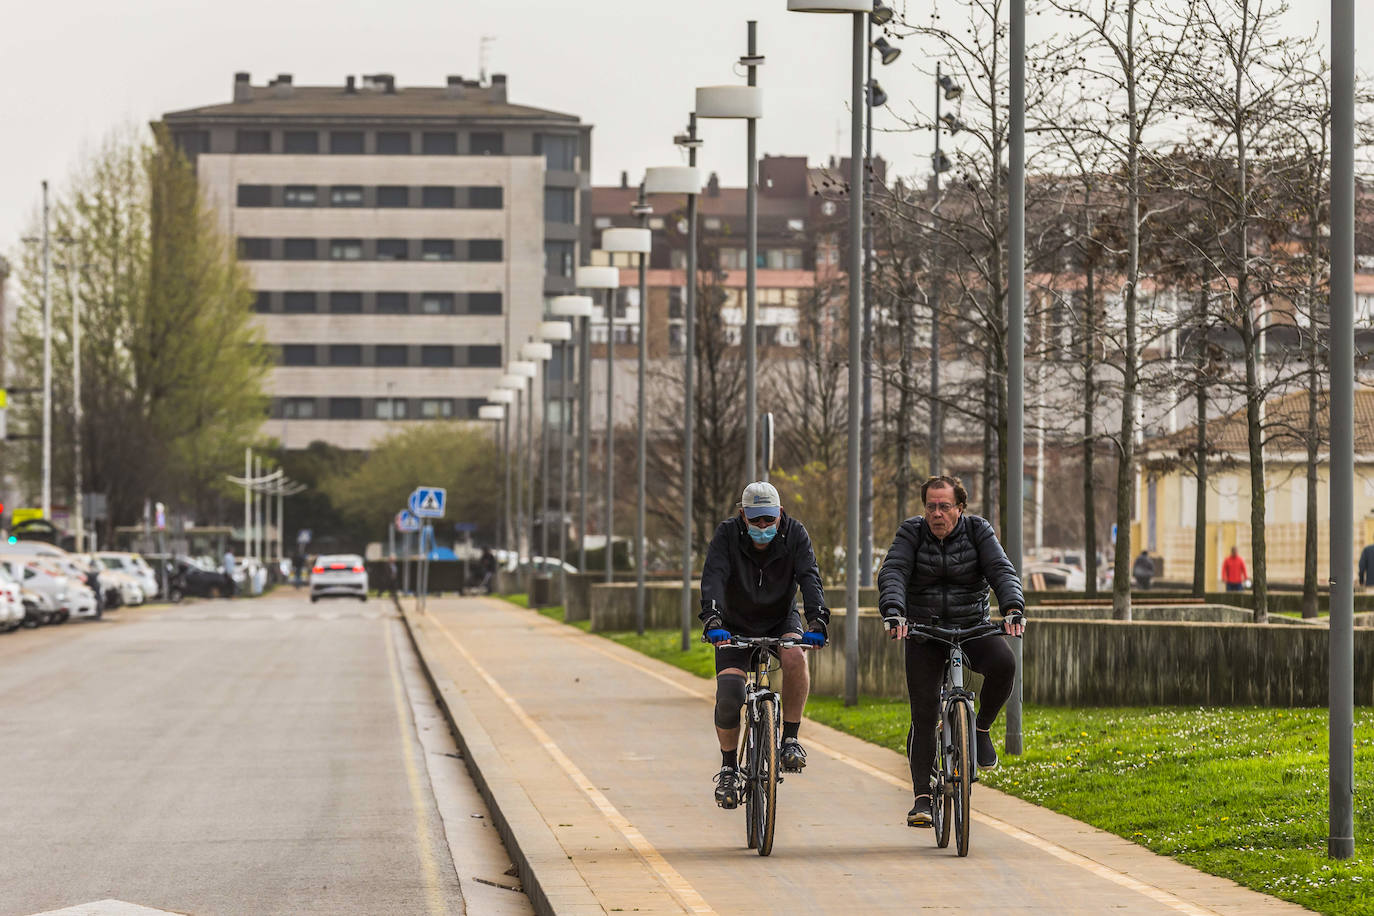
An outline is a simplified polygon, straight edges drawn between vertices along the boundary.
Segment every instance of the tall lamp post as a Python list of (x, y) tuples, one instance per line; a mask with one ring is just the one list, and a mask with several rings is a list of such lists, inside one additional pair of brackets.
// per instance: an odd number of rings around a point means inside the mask
[[(533, 435), (533, 411), (534, 395), (531, 391), (531, 410), (529, 420), (530, 446), (528, 456), (530, 471), (528, 484), (529, 492), (529, 549), (531, 561), (527, 575), (527, 596), (532, 597), (535, 572), (534, 554), (535, 546), (535, 526), (539, 516), (536, 511), (535, 482), (535, 467), (540, 468), (541, 486), (541, 495), (537, 512), (543, 515), (543, 528), (547, 527), (548, 430), (548, 362), (552, 359), (553, 351), (551, 344), (538, 340), (532, 340), (521, 346), (521, 358), (530, 362), (543, 371), (540, 386), (542, 404), (540, 413), (541, 427), (540, 449), (543, 457), (536, 465)], [(541, 558), (547, 557), (545, 537)]]
[[(647, 353), (647, 260), (652, 250), (652, 233), (645, 225), (652, 210), (646, 202), (644, 186), (641, 182), (638, 198), (631, 211), (641, 222), (641, 228), (614, 228), (603, 230), (602, 249), (608, 251), (638, 254), (638, 315), (637, 452), (637, 499), (635, 556), (636, 560), (636, 585), (635, 616), (637, 633), (642, 635), (644, 631), (645, 603), (645, 531), (647, 426), (645, 404), (645, 384)], [(611, 406), (608, 395), (608, 412)], [(608, 495), (611, 489), (608, 478)]]
[[(606, 349), (607, 372), (605, 469), (605, 582), (613, 583), (613, 568), (612, 545), (614, 522), (614, 415), (614, 321), (616, 289), (620, 286), (620, 273), (618, 268), (611, 266), (577, 267), (575, 283), (581, 289), (604, 289), (604, 310), (607, 334)], [(584, 447), (583, 457), (584, 497), (583, 519), (585, 524), (586, 504), (585, 478), (587, 473), (587, 453)], [(584, 347), (583, 361), (589, 361), (588, 347)], [(584, 403), (584, 414), (589, 420), (589, 410)], [(589, 363), (586, 375), (589, 381), (590, 371)], [(586, 434), (584, 429), (584, 446), (586, 442)]]
[[(525, 360), (514, 360), (507, 364), (507, 374), (503, 379), (503, 387), (515, 388), (517, 392), (517, 404), (514, 454), (516, 465), (516, 484), (515, 491), (516, 505), (513, 530), (518, 570), (518, 558), (524, 554), (525, 546), (522, 542), (526, 504), (525, 500), (527, 483), (528, 452), (533, 449), (532, 433), (533, 398), (532, 381), (538, 373), (536, 363)], [(522, 440), (526, 454), (526, 460), (521, 462)], [(522, 420), (526, 430), (521, 430)], [(524, 398), (527, 390), (530, 397)]]
[[(573, 334), (570, 324), (561, 320), (550, 320), (539, 323), (538, 335), (550, 349), (552, 357), (553, 344), (557, 344), (560, 357), (559, 364), (558, 395), (559, 401), (560, 483), (565, 473), (566, 445), (566, 425), (565, 410), (567, 381), (566, 374), (568, 344)], [(543, 522), (541, 529), (541, 556), (548, 558), (550, 505), (549, 480), (551, 476), (550, 465), (550, 433), (551, 427), (549, 363), (546, 363), (544, 377), (544, 431), (542, 492)], [(559, 557), (560, 561), (559, 594), (563, 594), (564, 577), (562, 568), (566, 527), (564, 505), (560, 499), (558, 515), (560, 534)]]
[[(578, 405), (576, 425), (579, 439), (579, 520), (578, 531), (579, 561), (577, 565), (579, 573), (586, 573), (587, 487), (590, 404), (589, 373), (589, 322), (594, 304), (591, 297), (568, 295), (554, 298), (550, 306), (552, 315), (576, 320), (578, 325), (576, 350), (579, 366), (577, 390)], [(565, 472), (563, 485), (562, 504), (567, 502)], [(604, 268), (578, 268), (578, 277), (586, 270), (600, 270)], [(571, 366), (565, 368), (565, 379), (569, 379)]]
[(696, 117), (694, 113), (689, 120), (688, 132), (674, 141), (688, 149), (689, 165), (651, 168), (646, 171), (645, 188), (648, 193), (683, 194), (687, 196), (688, 214), (686, 280), (687, 293), (684, 309), (684, 397), (683, 496), (683, 586), (681, 598), (681, 649), (688, 651), (692, 618), (691, 601), (693, 572), (694, 380), (694, 358), (695, 334), (697, 197), (702, 187), (701, 171), (696, 167), (697, 150), (700, 144), (696, 137)]
[[(585, 385), (580, 383), (574, 388), (572, 366), (573, 354), (585, 347), (587, 318), (592, 312), (592, 299), (584, 296), (558, 296), (550, 304), (550, 313), (559, 318), (568, 318), (569, 338), (563, 342), (563, 370), (560, 382), (560, 447), (559, 546), (560, 568), (560, 601), (566, 604), (567, 594), (565, 565), (567, 561), (568, 495), (568, 441), (574, 428), (573, 413), (568, 410), (573, 399), (568, 392), (577, 391), (576, 398), (579, 405), (586, 399)], [(575, 347), (570, 341), (576, 336), (581, 347)], [(580, 432), (581, 421), (579, 408), (576, 422)], [(584, 533), (579, 530), (579, 543), (584, 542)], [(583, 573), (584, 558), (583, 565), (578, 565), (578, 571)]]
[(516, 398), (515, 391), (499, 387), (488, 392), (487, 399), (491, 405), (502, 407), (500, 438), (497, 442), (502, 454), (503, 466), (503, 490), (499, 541), (503, 549), (509, 549), (510, 538), (512, 486), (511, 482), (510, 429), (510, 409)]
[(739, 59), (739, 64), (747, 69), (747, 85), (726, 85), (697, 87), (695, 94), (695, 112), (697, 118), (720, 119), (744, 119), (747, 123), (746, 199), (746, 320), (745, 333), (746, 375), (746, 479), (751, 482), (757, 479), (758, 436), (757, 431), (757, 336), (756, 332), (757, 268), (757, 120), (763, 116), (762, 93), (757, 84), (757, 69), (765, 60), (757, 52), (757, 30), (755, 21), (749, 21), (747, 54)]
[(849, 284), (849, 335), (847, 504), (845, 666), (845, 705), (852, 706), (858, 701), (858, 628), (860, 533), (859, 529), (862, 360), (862, 328), (863, 296), (862, 275), (863, 209), (862, 190), (863, 184), (864, 56), (866, 52), (866, 25), (868, 16), (874, 9), (873, 0), (788, 0), (788, 10), (808, 13), (851, 14), (852, 23), (851, 148), (849, 188), (850, 210), (848, 274)]

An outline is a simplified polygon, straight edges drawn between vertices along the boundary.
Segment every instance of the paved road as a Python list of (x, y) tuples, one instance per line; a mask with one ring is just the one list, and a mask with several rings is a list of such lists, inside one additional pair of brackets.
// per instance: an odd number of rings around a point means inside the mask
[(975, 792), (976, 819), (968, 859), (934, 847), (930, 832), (905, 826), (911, 793), (904, 759), (888, 751), (810, 723), (802, 731), (811, 754), (805, 775), (788, 776), (780, 791), (780, 814), (773, 856), (763, 859), (744, 847), (743, 811), (724, 812), (711, 803), (711, 777), (719, 765), (711, 724), (710, 684), (604, 640), (495, 600), (463, 599), (431, 602), (428, 614), (412, 616), (422, 651), (444, 690), (449, 682), (464, 712), (479, 724), (496, 772), (519, 783), (512, 797), (524, 807), (531, 803), (540, 864), (552, 874), (550, 898), (565, 911), (860, 913), (927, 911), (1082, 913), (1288, 913), (1300, 909), (1151, 854), (1140, 847), (981, 786)]
[(472, 787), (428, 693), (399, 619), (381, 601), (311, 604), (288, 591), (287, 597), (190, 603), (174, 609), (122, 609), (101, 622), (76, 623), (0, 637), (0, 914), (26, 914), (110, 898), (183, 913), (529, 913), (525, 895), (495, 886), (514, 882), (502, 874), (509, 862)]

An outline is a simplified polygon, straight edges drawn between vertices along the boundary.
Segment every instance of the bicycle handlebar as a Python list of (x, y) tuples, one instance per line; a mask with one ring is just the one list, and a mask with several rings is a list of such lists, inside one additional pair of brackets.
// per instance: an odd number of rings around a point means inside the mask
[[(821, 647), (808, 645), (799, 640), (774, 637), (756, 637), (732, 636), (729, 640), (719, 645), (740, 648), (768, 647), (814, 649)], [(709, 642), (703, 637), (702, 642)]]
[(907, 622), (909, 630), (907, 639), (917, 635), (931, 637), (950, 644), (957, 644), (963, 641), (1004, 632), (1003, 624), (988, 621), (969, 628), (948, 628), (917, 622)]

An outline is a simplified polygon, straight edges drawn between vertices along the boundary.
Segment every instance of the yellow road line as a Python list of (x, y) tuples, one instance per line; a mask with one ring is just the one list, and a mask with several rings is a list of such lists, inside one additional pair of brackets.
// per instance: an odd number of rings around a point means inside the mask
[[(1173, 894), (1104, 865), (1047, 839), (1030, 833), (1002, 820), (978, 811), (973, 811), (974, 820), (1102, 878), (1139, 893), (1173, 909), (1191, 916), (1209, 916), (1217, 911), (1196, 905)], [(589, 649), (639, 671), (685, 694), (710, 701), (714, 699), (713, 694), (681, 683), (631, 659), (626, 658), (591, 641), (578, 640)], [(910, 789), (910, 782), (832, 748), (818, 741), (808, 740), (808, 744), (840, 762), (893, 786), (906, 790)]]
[(411, 730), (411, 721), (397, 662), (394, 638), (392, 634), (393, 625), (389, 620), (384, 622), (386, 650), (402, 744), (402, 753), (415, 819), (416, 836), (425, 883), (428, 908), (432, 914), (443, 914), (447, 912), (442, 895), (438, 870), (436, 866), (426, 818), (427, 805), (415, 759), (416, 740)]
[(637, 828), (625, 817), (560, 748), (546, 731), (528, 715), (516, 699), (502, 687), (465, 647), (458, 642), (436, 615), (428, 618), (544, 748), (572, 781), (616, 828), (658, 877), (661, 882), (689, 913), (714, 914), (713, 910), (685, 878), (677, 872)]

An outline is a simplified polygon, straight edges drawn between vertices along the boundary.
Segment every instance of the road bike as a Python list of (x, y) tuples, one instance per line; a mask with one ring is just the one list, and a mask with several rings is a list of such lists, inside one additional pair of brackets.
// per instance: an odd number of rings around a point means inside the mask
[(770, 648), (812, 648), (795, 639), (735, 636), (722, 645), (755, 649), (747, 677), (744, 719), (740, 737), (738, 760), (745, 800), (746, 829), (748, 848), (757, 850), (760, 856), (769, 856), (772, 850), (777, 807), (777, 785), (784, 781), (778, 769), (781, 746), (781, 702), (778, 693), (770, 688), (770, 673), (779, 669)]
[[(975, 693), (964, 685), (964, 668), (967, 660), (962, 647), (965, 642), (1005, 632), (1001, 624), (986, 622), (967, 628), (944, 628), (929, 624), (911, 622), (908, 638), (928, 638), (949, 646), (940, 694), (940, 713), (937, 726), (936, 757), (933, 768), (932, 817), (936, 843), (939, 848), (947, 848), (953, 832), (958, 856), (968, 855), (972, 784), (978, 781), (978, 772), (975, 729)], [(908, 753), (911, 747), (911, 737), (908, 733)]]

